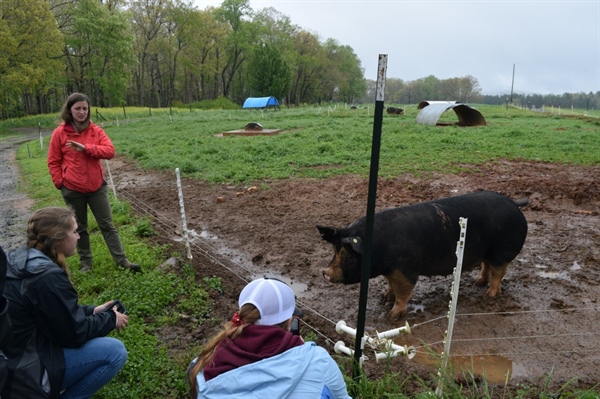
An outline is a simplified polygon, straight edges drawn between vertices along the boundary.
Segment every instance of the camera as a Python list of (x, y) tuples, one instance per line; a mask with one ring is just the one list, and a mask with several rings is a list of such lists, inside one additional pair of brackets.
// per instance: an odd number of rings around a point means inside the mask
[(116, 311), (122, 314), (126, 314), (126, 309), (122, 303), (118, 300), (115, 300), (105, 309), (108, 310), (112, 309), (116, 307)]
[(292, 316), (290, 331), (293, 335), (299, 335), (300, 331), (300, 320), (303, 316), (303, 312), (299, 309), (297, 308), (296, 307)]

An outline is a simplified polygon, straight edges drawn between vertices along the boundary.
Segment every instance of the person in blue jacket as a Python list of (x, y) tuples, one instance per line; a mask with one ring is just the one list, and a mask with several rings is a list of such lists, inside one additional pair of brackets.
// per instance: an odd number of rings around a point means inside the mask
[(48, 207), (36, 211), (29, 220), (26, 245), (7, 253), (8, 264), (4, 292), (9, 304), (8, 308), (13, 334), (3, 351), (7, 359), (7, 369), (6, 382), (0, 394), (1, 399), (43, 398), (80, 399), (89, 398), (113, 378), (124, 365), (127, 359), (127, 352), (121, 340), (105, 336), (114, 330), (123, 331), (128, 325), (127, 315), (117, 312), (112, 300), (96, 307), (78, 304), (78, 296), (69, 278), (66, 258), (75, 254), (78, 237), (75, 213), (70, 208)]
[(296, 308), (294, 293), (286, 284), (276, 279), (260, 278), (249, 283), (242, 291), (239, 297), (239, 310), (233, 315), (232, 319), (224, 324), (224, 328), (208, 341), (197, 358), (193, 360), (188, 369), (188, 376), (192, 395), (198, 398), (254, 398), (267, 399), (271, 398), (308, 399), (349, 399), (347, 388), (339, 367), (326, 350), (318, 346), (313, 342), (304, 342), (301, 337), (290, 332), (292, 317)]

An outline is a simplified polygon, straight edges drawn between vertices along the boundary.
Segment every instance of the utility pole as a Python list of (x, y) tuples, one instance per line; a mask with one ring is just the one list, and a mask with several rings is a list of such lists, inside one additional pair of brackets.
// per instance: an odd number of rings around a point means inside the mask
[(514, 84), (515, 68), (515, 64), (513, 64), (513, 69), (512, 80), (511, 89), (510, 102), (512, 105), (513, 101), (513, 94)]

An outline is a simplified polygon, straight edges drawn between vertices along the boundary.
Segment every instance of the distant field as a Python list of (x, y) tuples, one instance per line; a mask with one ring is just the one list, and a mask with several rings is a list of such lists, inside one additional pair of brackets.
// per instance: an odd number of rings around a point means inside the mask
[[(261, 179), (278, 179), (292, 177), (323, 177), (349, 173), (365, 175), (369, 172), (374, 118), (373, 105), (355, 110), (344, 107), (327, 106), (308, 108), (272, 110), (196, 111), (174, 110), (173, 114), (155, 112), (158, 116), (106, 122), (105, 126), (118, 151), (132, 157), (144, 167), (155, 169), (180, 169), (183, 174), (214, 182), (240, 182)], [(488, 125), (479, 127), (435, 126), (418, 125), (414, 122), (418, 112), (415, 106), (405, 106), (405, 115), (397, 116), (383, 115), (382, 135), (379, 176), (393, 176), (403, 173), (424, 173), (442, 170), (459, 170), (462, 163), (479, 164), (500, 158), (533, 160), (582, 164), (598, 164), (600, 160), (600, 120), (594, 117), (570, 116), (536, 112), (502, 106), (475, 106), (485, 117)], [(265, 129), (282, 129), (281, 134), (270, 136), (220, 137), (220, 133), (241, 129), (249, 122), (260, 122)], [(441, 115), (440, 122), (454, 122), (458, 119), (452, 110)]]
[[(292, 177), (324, 177), (348, 173), (367, 175), (369, 171), (374, 118), (374, 105), (365, 105), (353, 110), (348, 105), (328, 106), (274, 110), (227, 110), (205, 111), (182, 109), (109, 108), (100, 110), (92, 108), (93, 120), (103, 125), (119, 152), (130, 156), (147, 169), (180, 169), (183, 175), (193, 176), (212, 182), (241, 182), (262, 179), (278, 179)], [(600, 163), (600, 114), (585, 116), (586, 110), (569, 110), (545, 107), (545, 113), (511, 107), (474, 105), (486, 119), (488, 126), (470, 127), (417, 125), (415, 121), (418, 111), (415, 106), (399, 105), (405, 109), (405, 115), (391, 116), (384, 113), (383, 118), (379, 176), (385, 177), (406, 173), (424, 173), (442, 170), (459, 170), (462, 163), (479, 164), (500, 158), (533, 160), (593, 165)], [(38, 127), (47, 134), (58, 124), (55, 114), (0, 122), (0, 132), (6, 133), (11, 127)], [(241, 129), (249, 122), (260, 122), (265, 129), (282, 129), (281, 134), (269, 136), (220, 137), (220, 133)], [(439, 122), (456, 122), (457, 118), (452, 110), (441, 115)]]

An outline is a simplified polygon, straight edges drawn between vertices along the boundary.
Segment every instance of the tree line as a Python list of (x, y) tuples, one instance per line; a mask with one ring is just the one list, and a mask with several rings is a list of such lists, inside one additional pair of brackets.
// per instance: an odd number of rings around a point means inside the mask
[(180, 0), (1, 0), (0, 9), (0, 117), (5, 118), (40, 113), (53, 112), (58, 109), (68, 94), (77, 91), (87, 93), (93, 104), (100, 107), (123, 106), (165, 107), (224, 98), (240, 104), (248, 97), (274, 96), (286, 104), (295, 105), (327, 101), (352, 102), (366, 90), (364, 71), (353, 49), (332, 39), (324, 40), (292, 23), (290, 19), (273, 8), (266, 8), (256, 11), (251, 8), (248, 0), (224, 0), (220, 7), (212, 7), (202, 10)]
[[(543, 95), (539, 94), (518, 93), (497, 95), (486, 95), (482, 94), (478, 81), (475, 77), (468, 75), (464, 77), (445, 79), (439, 79), (431, 75), (426, 77), (412, 81), (406, 81), (396, 78), (387, 78), (385, 86), (385, 102), (393, 104), (413, 104), (429, 100), (498, 105), (510, 104), (533, 109), (540, 109), (544, 107), (574, 108), (591, 110), (600, 108), (600, 91), (596, 92), (564, 93), (560, 95), (552, 94)], [(367, 80), (367, 90), (364, 96), (359, 99), (363, 103), (373, 103), (375, 99), (376, 81)]]
[[(319, 36), (292, 23), (291, 19), (273, 8), (251, 9), (248, 0), (224, 0), (221, 6), (201, 10), (181, 0), (1, 0), (0, 8), (0, 119), (34, 114), (56, 112), (69, 94), (76, 91), (86, 93), (96, 107), (126, 106), (165, 107), (196, 104), (206, 100), (226, 99), (240, 105), (248, 97), (274, 96), (287, 106), (327, 102), (373, 103), (376, 82), (364, 78), (364, 70), (353, 49), (332, 39), (321, 40)], [(386, 79), (386, 102), (401, 104), (417, 103), (423, 100), (452, 100), (466, 102), (504, 103), (506, 96), (483, 96), (475, 77), (470, 76), (441, 80), (432, 75), (410, 82), (395, 78)], [(546, 105), (583, 108), (582, 102), (597, 108), (599, 95), (578, 93), (559, 96), (515, 96), (514, 100), (539, 107)]]

